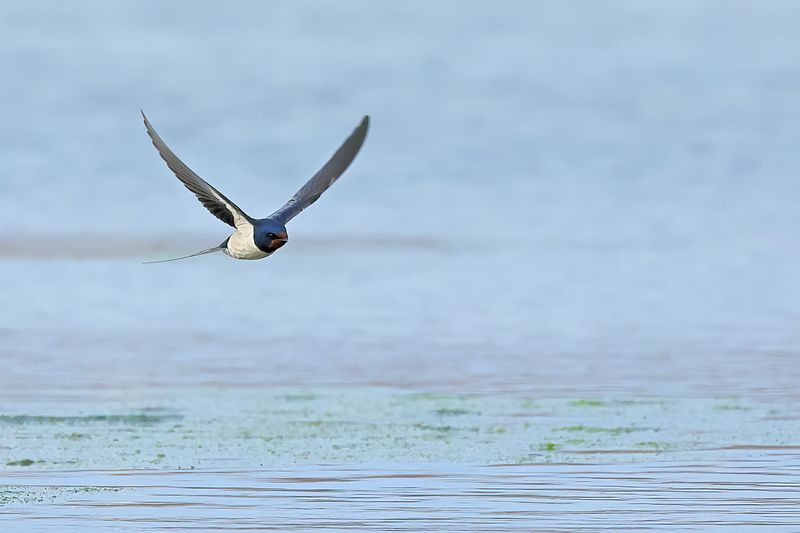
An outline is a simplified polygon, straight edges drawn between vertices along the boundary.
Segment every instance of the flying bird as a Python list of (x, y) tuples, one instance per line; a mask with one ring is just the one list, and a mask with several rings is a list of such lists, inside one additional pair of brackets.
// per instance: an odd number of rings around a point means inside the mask
[(158, 263), (183, 259), (220, 251), (233, 258), (251, 260), (261, 259), (269, 256), (288, 242), (288, 235), (285, 225), (302, 211), (317, 200), (344, 172), (355, 158), (365, 140), (369, 124), (369, 116), (365, 116), (353, 132), (319, 171), (280, 208), (266, 218), (256, 219), (249, 216), (217, 189), (201, 178), (177, 157), (163, 141), (142, 111), (147, 133), (161, 157), (176, 176), (214, 216), (234, 228), (234, 232), (219, 245), (190, 255), (147, 263)]

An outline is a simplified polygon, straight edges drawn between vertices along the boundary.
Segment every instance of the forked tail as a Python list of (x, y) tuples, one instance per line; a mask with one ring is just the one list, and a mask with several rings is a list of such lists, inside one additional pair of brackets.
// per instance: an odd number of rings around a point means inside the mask
[(198, 256), (216, 252), (221, 251), (225, 248), (221, 245), (201, 251), (185, 256), (163, 260), (143, 262), (143, 264), (152, 264), (168, 262), (180, 260)]

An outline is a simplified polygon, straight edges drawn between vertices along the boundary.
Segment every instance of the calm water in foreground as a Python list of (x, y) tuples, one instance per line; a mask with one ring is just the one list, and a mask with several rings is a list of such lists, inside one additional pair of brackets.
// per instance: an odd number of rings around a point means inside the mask
[(273, 470), (237, 470), (185, 472), (106, 471), (100, 472), (63, 472), (55, 475), (15, 474), (11, 478), (32, 488), (43, 483), (64, 487), (101, 486), (105, 489), (89, 492), (65, 491), (61, 501), (1, 511), (0, 526), (14, 525), (27, 530), (67, 531), (106, 527), (126, 531), (190, 529), (201, 531), (234, 530), (348, 530), (485, 531), (490, 529), (532, 531), (610, 531), (660, 529), (668, 531), (688, 531), (725, 526), (731, 531), (796, 531), (800, 499), (798, 454), (770, 454), (751, 460), (717, 458), (699, 463), (665, 462), (629, 465), (581, 464), (472, 466), (430, 465), (420, 468), (384, 464), (356, 467), (285, 468)]
[[(665, 530), (800, 531), (800, 282), (800, 150), (800, 3), (776, 2), (354, 2), (242, 2), (205, 5), (195, 2), (2, 2), (0, 17), (0, 272), (0, 531), (339, 529), (410, 530)], [(160, 266), (140, 262), (194, 251), (223, 241), (227, 230), (183, 190), (150, 147), (137, 113), (142, 106), (165, 139), (188, 163), (253, 215), (266, 215), (287, 199), (368, 111), (374, 123), (363, 152), (340, 182), (289, 227), (291, 243), (267, 261), (248, 263), (215, 256)]]

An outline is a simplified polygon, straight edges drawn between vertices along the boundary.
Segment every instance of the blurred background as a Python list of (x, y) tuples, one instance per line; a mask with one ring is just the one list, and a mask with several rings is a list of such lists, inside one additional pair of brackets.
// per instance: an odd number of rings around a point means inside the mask
[[(546, 394), (794, 395), (798, 381), (800, 225), (800, 59), (800, 3), (778, 0), (767, 2), (423, 2), (28, 2), (11, 0), (0, 6), (0, 280), (0, 387), (5, 397), (87, 395), (110, 389), (204, 385), (382, 385), (469, 390), (523, 390)], [(163, 164), (144, 133), (140, 107), (179, 157), (253, 216), (265, 216), (284, 203), (321, 165), (366, 113), (372, 115), (372, 128), (362, 152), (340, 181), (289, 226), (290, 244), (267, 260), (250, 263), (215, 255), (160, 266), (140, 264), (221, 243), (230, 230), (207, 213)]]

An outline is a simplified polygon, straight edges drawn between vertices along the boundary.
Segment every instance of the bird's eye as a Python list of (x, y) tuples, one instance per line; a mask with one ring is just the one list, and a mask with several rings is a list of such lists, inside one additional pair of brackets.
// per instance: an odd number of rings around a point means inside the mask
[(278, 236), (273, 233), (268, 233), (268, 237), (271, 239), (276, 239), (277, 237)]

